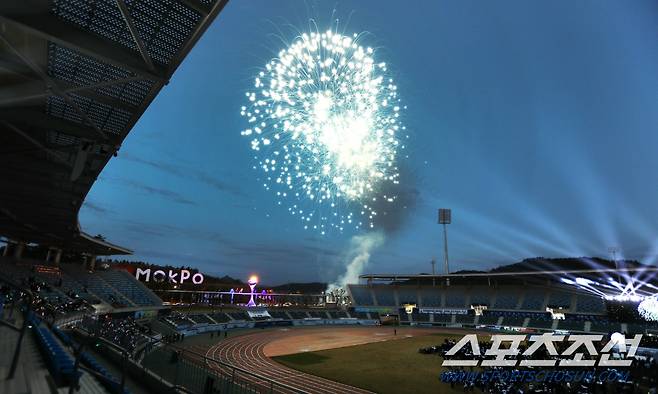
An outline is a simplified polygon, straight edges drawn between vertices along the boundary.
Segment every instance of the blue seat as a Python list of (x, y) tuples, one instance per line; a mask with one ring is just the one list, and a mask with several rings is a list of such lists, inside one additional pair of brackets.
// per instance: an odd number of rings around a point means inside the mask
[[(84, 352), (81, 355), (81, 361), (90, 368), (101, 375), (105, 379), (100, 381), (103, 384), (114, 392), (119, 389), (120, 385), (119, 381), (108, 371), (92, 356), (88, 353)], [(130, 394), (130, 390), (124, 389), (124, 394)]]
[(69, 384), (77, 381), (81, 374), (80, 372), (74, 373), (75, 366), (73, 358), (57, 342), (51, 331), (44, 327), (40, 327), (40, 321), (33, 316), (29, 319), (36, 328), (35, 332), (39, 346), (44, 355), (47, 366), (56, 383), (59, 385)]

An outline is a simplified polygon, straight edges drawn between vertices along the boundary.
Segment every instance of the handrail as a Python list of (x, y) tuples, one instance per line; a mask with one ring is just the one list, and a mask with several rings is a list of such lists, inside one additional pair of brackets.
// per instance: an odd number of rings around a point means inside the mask
[[(203, 360), (204, 364), (202, 368), (207, 369), (207, 365), (211, 362), (232, 370), (240, 373), (256, 379), (262, 381), (264, 386), (268, 386), (282, 388), (294, 393), (306, 394), (307, 392), (298, 388), (290, 386), (284, 383), (278, 382), (268, 377), (255, 373), (232, 364), (222, 361), (174, 344), (164, 342), (163, 340), (146, 334), (142, 334), (150, 340), (150, 344), (162, 343), (163, 347), (179, 351), (183, 354), (190, 354), (198, 357)], [(80, 326), (75, 329), (83, 332), (88, 336), (92, 337), (102, 342), (109, 347), (117, 351), (123, 353), (127, 351), (124, 348), (102, 337), (93, 335), (93, 334)], [(230, 378), (231, 376), (217, 369), (212, 369), (212, 371)], [(188, 394), (195, 392), (186, 389)], [(132, 359), (137, 362), (146, 368), (143, 364), (138, 362), (138, 360)]]
[(173, 389), (175, 392), (180, 392), (184, 394), (196, 394), (195, 392), (181, 385), (175, 385), (174, 384)]
[(24, 292), (28, 299), (27, 305), (23, 320), (23, 324), (20, 330), (19, 337), (17, 342), (9, 372), (6, 379), (8, 380), (13, 379), (19, 359), (20, 351), (23, 339), (29, 323), (29, 316), (31, 312), (31, 306), (34, 299), (34, 296), (31, 290), (20, 285), (12, 279), (5, 276), (4, 274), (0, 273), (0, 280), (4, 282), (14, 289)]
[[(209, 361), (219, 365), (239, 372), (262, 381), (270, 385), (284, 388), (295, 393), (305, 394), (309, 392), (305, 391), (274, 380), (265, 376), (255, 373), (237, 366), (205, 355), (180, 346), (169, 343), (167, 343), (163, 340), (144, 334), (148, 338), (154, 341), (149, 343), (155, 344), (159, 342), (166, 348), (168, 347), (181, 352), (181, 354), (191, 354), (200, 357), (204, 362), (203, 368), (205, 368)], [(218, 373), (224, 375), (220, 370), (214, 369), (212, 370)], [(188, 388), (186, 392), (192, 393)]]
[(74, 329), (85, 333), (88, 338), (92, 338), (102, 343), (107, 346), (112, 348), (118, 352), (123, 354), (126, 353), (130, 354), (128, 350), (117, 344), (101, 336), (96, 335), (96, 334), (89, 331), (85, 328), (81, 327), (77, 327)]

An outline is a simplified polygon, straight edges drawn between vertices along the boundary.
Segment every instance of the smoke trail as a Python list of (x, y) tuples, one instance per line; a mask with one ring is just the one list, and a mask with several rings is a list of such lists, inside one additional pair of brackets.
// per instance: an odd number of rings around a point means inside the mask
[(333, 283), (328, 286), (328, 292), (340, 288), (345, 289), (347, 284), (353, 284), (358, 283), (359, 276), (363, 271), (369, 261), (372, 250), (384, 243), (385, 237), (383, 231), (375, 231), (360, 235), (353, 236), (350, 242), (350, 247), (348, 255), (349, 264), (347, 264), (345, 273), (341, 276)]

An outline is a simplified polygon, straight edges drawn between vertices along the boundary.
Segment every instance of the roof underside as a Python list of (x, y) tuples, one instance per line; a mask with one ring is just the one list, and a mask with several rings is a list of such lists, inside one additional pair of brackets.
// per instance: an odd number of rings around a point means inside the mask
[(100, 254), (126, 253), (130, 251), (82, 234), (78, 221), (78, 212), (89, 190), (111, 157), (117, 152), (126, 136), (202, 34), (229, 0), (17, 0), (0, 2), (0, 184), (0, 235), (17, 240)]
[(547, 271), (549, 270), (533, 271), (497, 272), (456, 273), (431, 275), (432, 274), (363, 274), (359, 276), (360, 279), (381, 280), (386, 280), (391, 281), (402, 280), (460, 278), (487, 278), (510, 277), (515, 278), (521, 276), (534, 276), (538, 277), (542, 276), (549, 277), (563, 277), (566, 275), (582, 275), (582, 276), (594, 274), (596, 275), (624, 273), (630, 274), (635, 273), (658, 273), (658, 268), (651, 266), (611, 269), (606, 268), (600, 269), (574, 270), (561, 270)]

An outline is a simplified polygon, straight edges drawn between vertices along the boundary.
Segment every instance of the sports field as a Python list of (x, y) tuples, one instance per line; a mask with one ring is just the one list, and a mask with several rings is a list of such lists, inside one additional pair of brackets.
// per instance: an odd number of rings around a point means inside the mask
[(274, 357), (274, 360), (287, 366), (304, 372), (379, 393), (452, 393), (463, 392), (459, 386), (454, 389), (439, 381), (442, 359), (436, 355), (426, 355), (418, 353), (418, 349), (442, 343), (446, 337), (460, 339), (461, 335), (438, 333), (428, 335), (408, 337), (402, 339), (385, 341), (311, 352), (305, 352)]
[[(182, 357), (187, 361), (209, 369), (252, 387), (258, 391), (280, 393), (306, 392), (316, 394), (334, 394), (338, 393), (363, 394), (375, 392), (388, 393), (416, 392), (421, 393), (457, 393), (448, 386), (439, 382), (441, 357), (417, 353), (419, 348), (440, 344), (447, 338), (461, 338), (466, 331), (459, 329), (448, 329), (409, 327), (357, 326), (313, 327), (280, 327), (265, 329), (249, 330), (233, 333), (227, 338), (211, 338), (206, 335), (185, 340), (185, 347), (190, 350)], [(242, 372), (236, 377), (227, 365), (238, 366)], [(156, 361), (162, 358), (156, 355)]]

